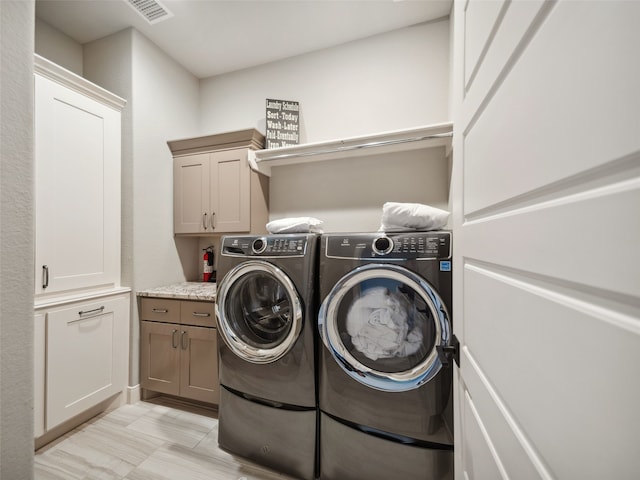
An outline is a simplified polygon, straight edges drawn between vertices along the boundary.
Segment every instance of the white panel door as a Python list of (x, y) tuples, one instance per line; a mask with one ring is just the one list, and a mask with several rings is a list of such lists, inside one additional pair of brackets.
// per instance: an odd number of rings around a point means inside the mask
[(35, 75), (35, 147), (36, 169), (36, 294), (53, 292), (105, 285), (115, 285), (119, 283), (120, 259), (120, 112), (93, 99), (47, 78)]
[(461, 342), (461, 361), (456, 380), (456, 479), (631, 479), (640, 476), (640, 158), (640, 2), (592, 1), (470, 1), (454, 3), (454, 136), (452, 190), (454, 233), (454, 331)]
[(34, 386), (33, 390), (34, 394), (34, 438), (39, 437), (45, 433), (45, 396), (46, 374), (46, 328), (45, 313), (34, 313), (34, 345), (33, 349), (34, 361)]

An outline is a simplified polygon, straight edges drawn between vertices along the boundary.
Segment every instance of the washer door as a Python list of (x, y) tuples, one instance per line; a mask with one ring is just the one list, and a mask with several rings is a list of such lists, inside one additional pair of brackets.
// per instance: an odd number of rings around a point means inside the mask
[(219, 284), (217, 291), (216, 314), (219, 332), (226, 345), (238, 356), (252, 363), (261, 364), (274, 362), (286, 354), (294, 345), (300, 333), (302, 325), (302, 304), (291, 280), (282, 270), (270, 263), (262, 261), (248, 261), (240, 264), (228, 272)]
[(322, 303), (318, 319), (321, 338), (333, 357), (347, 374), (362, 384), (378, 390), (393, 392), (406, 391), (417, 388), (427, 382), (437, 374), (442, 366), (436, 347), (449, 344), (451, 331), (449, 316), (444, 303), (431, 285), (416, 273), (396, 265), (369, 264), (353, 270), (340, 279)]

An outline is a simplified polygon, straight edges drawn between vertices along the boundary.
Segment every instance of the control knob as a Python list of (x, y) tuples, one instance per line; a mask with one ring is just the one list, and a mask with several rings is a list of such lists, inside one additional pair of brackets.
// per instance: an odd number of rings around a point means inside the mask
[(383, 236), (375, 239), (372, 246), (375, 253), (379, 255), (385, 255), (391, 252), (393, 248), (393, 241), (389, 237)]
[(258, 238), (253, 241), (252, 246), (252, 251), (257, 254), (264, 252), (267, 246), (267, 243), (265, 238)]

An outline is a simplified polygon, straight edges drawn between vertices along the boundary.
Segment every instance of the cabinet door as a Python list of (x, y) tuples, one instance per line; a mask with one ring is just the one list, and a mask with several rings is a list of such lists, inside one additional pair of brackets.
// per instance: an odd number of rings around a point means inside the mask
[(211, 232), (209, 181), (209, 153), (174, 158), (174, 234)]
[(46, 426), (48, 430), (107, 399), (125, 388), (127, 371), (129, 297), (127, 295), (114, 298), (74, 304), (47, 313), (46, 386)]
[(219, 395), (218, 366), (216, 329), (200, 327), (182, 327), (181, 334), (181, 352), (180, 395), (188, 398), (211, 403), (219, 403)]
[(41, 313), (37, 313), (34, 317), (34, 438), (42, 436), (45, 432), (45, 395), (46, 375), (45, 371), (46, 365), (46, 335), (45, 314)]
[(120, 264), (120, 112), (93, 99), (36, 74), (35, 79), (35, 148), (36, 170), (36, 294), (104, 285), (115, 285), (119, 282)]
[(180, 351), (179, 347), (180, 337), (180, 326), (175, 324), (141, 321), (141, 387), (147, 389), (163, 393), (178, 395), (180, 386), (179, 379)]
[(211, 153), (211, 165), (210, 178), (211, 190), (212, 226), (214, 232), (248, 232), (250, 228), (250, 169), (247, 159), (247, 149), (235, 149)]

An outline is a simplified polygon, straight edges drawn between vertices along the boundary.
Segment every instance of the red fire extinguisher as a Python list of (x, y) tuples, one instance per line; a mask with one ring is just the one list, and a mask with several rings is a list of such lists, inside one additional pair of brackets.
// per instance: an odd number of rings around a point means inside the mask
[(211, 246), (204, 249), (203, 262), (203, 282), (209, 282), (213, 271), (213, 262), (214, 258), (213, 247)]

